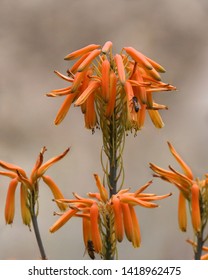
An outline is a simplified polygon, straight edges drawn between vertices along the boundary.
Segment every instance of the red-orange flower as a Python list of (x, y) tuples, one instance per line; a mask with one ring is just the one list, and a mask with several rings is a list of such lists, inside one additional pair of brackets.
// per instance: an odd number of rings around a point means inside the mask
[(68, 220), (74, 216), (81, 217), (83, 221), (83, 236), (85, 247), (88, 248), (89, 242), (93, 247), (95, 252), (103, 256), (106, 247), (105, 232), (110, 231), (110, 242), (108, 237), (108, 242), (116, 243), (116, 241), (121, 242), (123, 239), (125, 231), (127, 239), (131, 242), (134, 247), (139, 247), (141, 242), (140, 229), (138, 221), (134, 207), (138, 205), (149, 208), (154, 208), (159, 206), (153, 201), (163, 199), (171, 195), (169, 194), (158, 196), (157, 195), (143, 192), (152, 182), (149, 182), (133, 193), (126, 189), (121, 190), (110, 198), (107, 197), (107, 190), (102, 184), (97, 174), (93, 174), (99, 191), (98, 193), (88, 193), (89, 198), (80, 197), (78, 194), (74, 193), (74, 199), (59, 199), (58, 202), (68, 204), (69, 208), (54, 224), (50, 229), (52, 233), (56, 231), (64, 225)]
[[(27, 177), (26, 172), (20, 167), (13, 164), (7, 163), (3, 161), (0, 161), (0, 166), (5, 169), (10, 171), (0, 171), (0, 175), (6, 176), (11, 178), (7, 194), (5, 209), (5, 219), (7, 224), (13, 223), (15, 212), (15, 194), (17, 186), (19, 185), (20, 189), (21, 212), (22, 218), (24, 224), (30, 226), (31, 220), (31, 210), (32, 204), (31, 200), (32, 194), (34, 199), (33, 203), (37, 202), (39, 190), (39, 180), (42, 178), (45, 183), (51, 190), (55, 199), (64, 198), (59, 188), (49, 176), (44, 175), (48, 168), (55, 163), (60, 160), (68, 153), (69, 149), (60, 155), (53, 158), (43, 163), (43, 156), (46, 150), (44, 146), (40, 153), (32, 170), (30, 177)], [(66, 206), (62, 203), (57, 203), (61, 210), (65, 210)]]
[(137, 131), (143, 127), (145, 118), (146, 110), (148, 113), (153, 123), (157, 128), (161, 128), (164, 124), (158, 111), (168, 108), (166, 106), (155, 103), (152, 96), (154, 92), (176, 90), (174, 86), (161, 82), (161, 78), (159, 74), (165, 72), (164, 68), (156, 62), (131, 47), (124, 47), (121, 53), (113, 55), (112, 50), (112, 42), (108, 41), (103, 46), (92, 44), (84, 47), (67, 55), (64, 59), (69, 60), (79, 59), (67, 71), (68, 77), (56, 71), (57, 75), (71, 84), (70, 86), (52, 91), (46, 95), (52, 97), (65, 96), (64, 102), (57, 114), (55, 121), (56, 125), (60, 124), (65, 117), (72, 103), (81, 107), (84, 116), (86, 128), (94, 130), (95, 127), (103, 122), (102, 118), (110, 118), (115, 111), (116, 118), (121, 118), (121, 122), (125, 126), (125, 130), (133, 130)]

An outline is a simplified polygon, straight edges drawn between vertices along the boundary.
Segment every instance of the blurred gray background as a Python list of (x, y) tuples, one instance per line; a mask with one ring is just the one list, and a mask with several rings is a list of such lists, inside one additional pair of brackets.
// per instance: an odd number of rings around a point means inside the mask
[[(156, 130), (148, 117), (144, 128), (135, 138), (132, 134), (127, 137), (124, 155), (125, 175), (125, 187), (132, 186), (133, 191), (153, 177), (148, 165), (150, 161), (166, 169), (169, 164), (180, 170), (170, 154), (166, 142), (170, 141), (191, 167), (196, 177), (202, 177), (208, 170), (208, 109), (207, 79), (208, 75), (208, 38), (207, 34), (208, 24), (208, 2), (204, 0), (105, 0), (44, 0), (16, 0), (0, 0), (0, 159), (19, 165), (26, 170), (29, 174), (39, 152), (43, 145), (47, 146), (45, 160), (61, 153), (71, 145), (71, 150), (67, 157), (52, 167), (48, 173), (60, 187), (66, 197), (70, 198), (73, 190), (84, 196), (86, 192), (96, 190), (92, 174), (97, 173), (102, 177), (100, 162), (101, 135), (99, 130), (93, 135), (85, 128), (80, 109), (72, 108), (63, 123), (59, 127), (54, 126), (53, 121), (63, 99), (50, 99), (43, 95), (53, 89), (63, 87), (68, 84), (55, 76), (53, 69), (64, 73), (69, 65), (63, 58), (70, 52), (91, 43), (101, 44), (110, 39), (114, 44), (114, 53), (119, 52), (125, 46), (132, 46), (163, 65), (167, 71), (163, 76), (163, 81), (176, 85), (179, 91), (170, 93), (155, 93), (156, 102), (168, 105), (169, 110), (161, 113), (166, 126), (161, 130)], [(193, 259), (192, 248), (184, 241), (188, 238), (192, 238), (191, 226), (186, 234), (178, 231), (177, 214), (177, 202), (178, 192), (175, 187), (155, 179), (149, 191), (159, 194), (173, 192), (173, 196), (163, 201), (159, 201), (160, 207), (156, 209), (137, 208), (142, 237), (142, 243), (140, 249), (134, 249), (126, 239), (118, 246), (119, 259)], [(87, 259), (82, 239), (82, 229), (81, 220), (74, 218), (55, 234), (50, 234), (48, 228), (58, 219), (52, 215), (56, 207), (52, 201), (52, 196), (44, 182), (40, 187), (40, 202), (39, 223), (45, 248), (49, 259)], [(19, 189), (16, 196), (16, 214), (13, 226), (6, 226), (4, 219), (4, 207), (9, 179), (0, 177), (0, 259), (39, 259), (39, 253), (34, 236), (21, 222), (19, 203)]]

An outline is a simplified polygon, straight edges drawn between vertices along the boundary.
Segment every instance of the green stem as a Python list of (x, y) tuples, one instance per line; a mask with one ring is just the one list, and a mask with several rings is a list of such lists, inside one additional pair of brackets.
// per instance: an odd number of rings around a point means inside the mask
[(37, 216), (35, 209), (36, 200), (35, 197), (35, 192), (32, 193), (31, 205), (32, 203), (30, 211), (31, 215), (32, 223), (34, 230), (34, 234), (35, 232), (36, 239), (39, 249), (41, 255), (41, 259), (43, 260), (47, 260), (46, 254), (44, 248), (40, 233), (38, 225)]
[(197, 244), (194, 257), (195, 260), (200, 260), (202, 254), (203, 240), (202, 234), (201, 233), (197, 235)]
[(110, 197), (114, 194), (118, 193), (117, 192), (117, 179), (116, 181), (117, 173), (117, 151), (116, 146), (117, 136), (115, 126), (114, 116), (113, 114), (112, 119), (110, 126), (110, 156), (109, 160), (110, 168), (109, 178), (110, 186)]

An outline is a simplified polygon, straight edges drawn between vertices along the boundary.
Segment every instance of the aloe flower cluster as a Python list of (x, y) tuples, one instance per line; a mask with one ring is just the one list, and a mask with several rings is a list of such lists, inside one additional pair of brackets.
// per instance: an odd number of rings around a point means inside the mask
[(116, 116), (125, 128), (125, 130), (138, 130), (142, 128), (144, 124), (146, 112), (148, 112), (152, 121), (156, 127), (160, 128), (164, 125), (158, 110), (167, 109), (167, 106), (155, 103), (152, 96), (154, 92), (175, 90), (175, 87), (161, 81), (161, 77), (159, 73), (165, 72), (165, 69), (157, 63), (132, 47), (124, 47), (120, 54), (113, 55), (112, 50), (112, 42), (108, 41), (103, 46), (92, 44), (66, 55), (65, 60), (78, 60), (67, 70), (68, 76), (63, 75), (57, 71), (54, 72), (63, 79), (70, 83), (69, 87), (53, 90), (46, 96), (55, 97), (65, 96), (65, 99), (56, 117), (55, 122), (57, 126), (65, 117), (72, 103), (76, 106), (80, 106), (84, 116), (86, 128), (94, 130), (97, 125), (102, 127), (102, 121), (109, 119), (116, 111)]
[(196, 259), (200, 258), (202, 249), (207, 247), (202, 246), (208, 239), (208, 233), (205, 234), (205, 230), (208, 222), (208, 174), (205, 174), (205, 178), (201, 179), (195, 178), (191, 169), (183, 160), (172, 145), (168, 141), (169, 148), (172, 154), (179, 164), (184, 173), (182, 173), (177, 171), (170, 166), (169, 165), (170, 170), (166, 170), (154, 164), (150, 163), (150, 167), (154, 172), (154, 176), (166, 181), (174, 185), (178, 188), (179, 192), (178, 209), (178, 221), (180, 229), (184, 232), (187, 230), (187, 203), (190, 214), (192, 226), (197, 244), (193, 243), (193, 247), (195, 254)]
[[(159, 196), (151, 193), (146, 193), (142, 192), (152, 183), (152, 180), (134, 192), (130, 192), (130, 189), (123, 189), (109, 199), (107, 190), (101, 182), (97, 174), (93, 174), (99, 191), (98, 193), (88, 193), (88, 198), (82, 197), (75, 193), (74, 194), (75, 199), (61, 199), (55, 200), (59, 203), (68, 204), (69, 210), (62, 214), (56, 213), (61, 216), (49, 230), (53, 233), (63, 226), (67, 221), (73, 217), (82, 217), (83, 232), (83, 236), (85, 247), (88, 248), (88, 244), (92, 244), (94, 252), (100, 254), (101, 258), (108, 259), (113, 259), (116, 252), (116, 242), (122, 242), (125, 233), (127, 238), (135, 248), (139, 247), (141, 242), (140, 229), (137, 217), (136, 216), (135, 206), (140, 206), (148, 208), (154, 208), (159, 206), (153, 201), (164, 199), (172, 194), (168, 194)], [(109, 245), (111, 245), (109, 250)]]

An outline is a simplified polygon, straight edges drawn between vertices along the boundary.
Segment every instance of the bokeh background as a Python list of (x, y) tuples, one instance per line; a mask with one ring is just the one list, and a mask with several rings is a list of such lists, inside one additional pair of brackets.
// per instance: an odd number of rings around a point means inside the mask
[[(167, 71), (163, 76), (163, 80), (177, 86), (178, 92), (155, 93), (156, 102), (168, 105), (169, 110), (161, 113), (166, 126), (161, 130), (156, 129), (148, 118), (143, 130), (135, 137), (131, 135), (127, 136), (124, 156), (125, 174), (125, 186), (131, 186), (133, 190), (152, 179), (152, 173), (148, 166), (150, 161), (165, 168), (170, 164), (177, 169), (178, 167), (169, 152), (166, 142), (170, 141), (191, 167), (196, 177), (202, 177), (208, 170), (208, 94), (207, 90), (208, 64), (208, 2), (204, 0), (88, 0), (29, 0), (0, 0), (0, 155), (0, 159), (20, 165), (29, 173), (41, 148), (45, 145), (48, 150), (45, 155), (46, 160), (64, 151), (67, 147), (71, 146), (71, 150), (67, 157), (52, 167), (48, 173), (60, 187), (66, 197), (70, 198), (73, 190), (84, 196), (86, 192), (96, 190), (92, 174), (97, 173), (102, 177), (100, 162), (101, 135), (99, 130), (94, 135), (84, 128), (84, 123), (79, 109), (72, 108), (63, 123), (57, 127), (52, 124), (62, 99), (51, 99), (44, 96), (49, 90), (66, 86), (65, 82), (55, 76), (53, 69), (64, 73), (69, 65), (63, 58), (70, 52), (91, 43), (103, 44), (107, 40), (113, 41), (115, 54), (125, 46), (132, 46), (163, 65)], [(184, 241), (193, 236), (189, 226), (187, 233), (182, 233), (178, 230), (177, 217), (177, 190), (170, 185), (155, 179), (149, 191), (161, 194), (172, 192), (172, 197), (159, 202), (160, 207), (156, 209), (136, 208), (141, 228), (142, 242), (140, 249), (133, 249), (130, 243), (125, 240), (118, 246), (118, 255), (120, 259), (193, 259), (192, 248)], [(50, 234), (48, 229), (57, 220), (52, 211), (57, 210), (51, 194), (46, 185), (40, 184), (40, 195), (39, 224), (48, 259), (87, 259), (82, 239), (82, 228), (80, 219), (73, 219), (64, 227), (55, 234)], [(34, 235), (21, 223), (18, 189), (16, 199), (16, 214), (13, 226), (6, 226), (4, 219), (4, 206), (9, 179), (0, 177), (0, 259), (39, 259), (39, 254)]]

